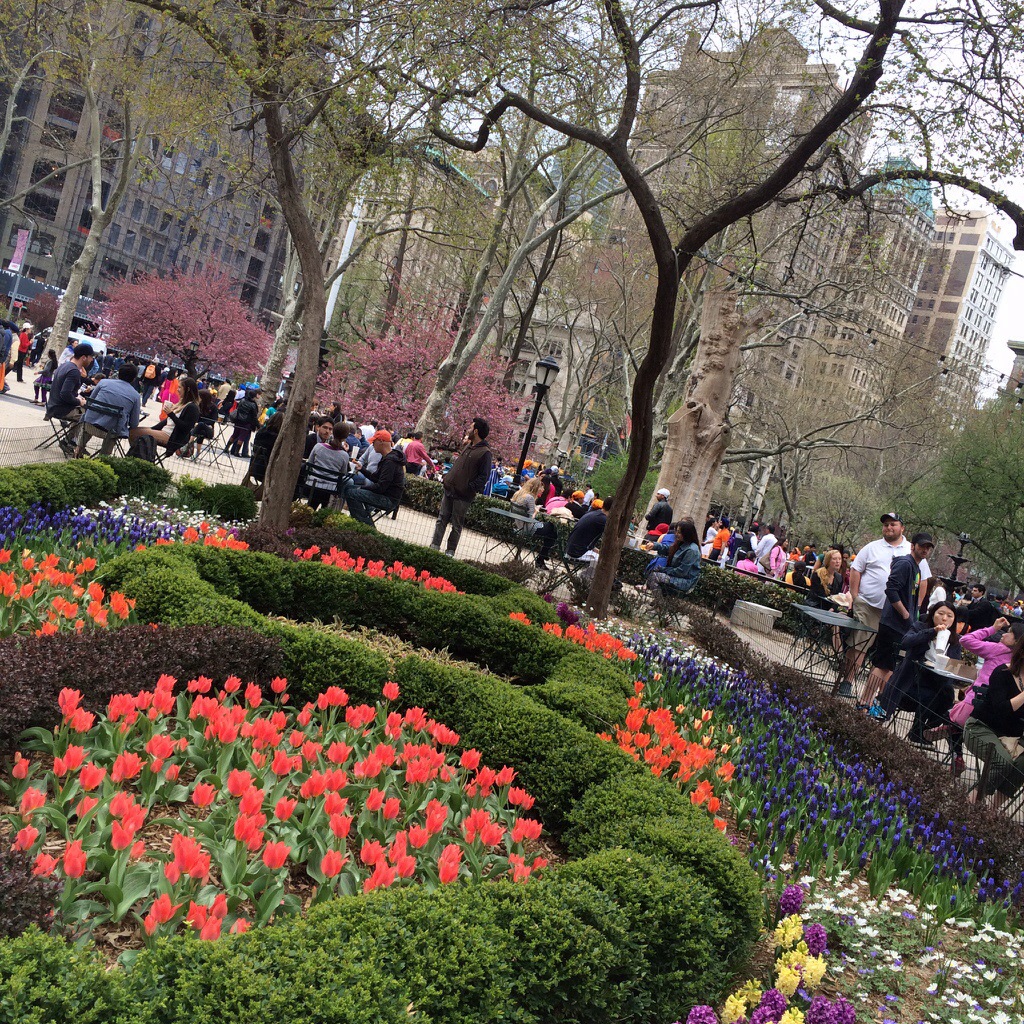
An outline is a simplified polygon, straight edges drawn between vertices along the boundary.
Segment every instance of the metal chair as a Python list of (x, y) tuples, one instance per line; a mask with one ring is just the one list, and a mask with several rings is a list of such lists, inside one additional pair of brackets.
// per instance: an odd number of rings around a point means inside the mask
[(35, 446), (34, 450), (45, 450), (55, 447), (59, 447), (65, 456), (70, 458), (74, 456), (76, 447), (71, 435), (80, 422), (80, 418), (76, 419), (53, 418), (48, 410), (44, 414), (44, 420), (48, 422), (51, 427), (52, 435)]
[[(106, 418), (113, 418), (120, 427), (126, 411), (123, 407), (89, 397), (86, 402), (85, 413), (79, 423), (81, 424), (80, 439), (77, 445), (75, 454), (79, 457), (94, 458), (96, 454), (90, 455), (87, 447), (90, 437), (100, 437), (102, 442), (113, 437), (114, 443), (113, 452), (120, 457), (125, 457), (127, 436), (122, 436), (93, 424), (85, 422), (85, 416), (91, 413)], [(87, 426), (102, 433), (88, 434)]]

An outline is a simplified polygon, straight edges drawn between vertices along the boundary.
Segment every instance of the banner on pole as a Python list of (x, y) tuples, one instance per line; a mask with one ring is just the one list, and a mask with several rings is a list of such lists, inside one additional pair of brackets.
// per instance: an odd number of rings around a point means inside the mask
[(17, 238), (13, 254), (7, 269), (13, 273), (20, 273), (28, 246), (29, 236), (29, 231), (26, 229), (18, 229)]

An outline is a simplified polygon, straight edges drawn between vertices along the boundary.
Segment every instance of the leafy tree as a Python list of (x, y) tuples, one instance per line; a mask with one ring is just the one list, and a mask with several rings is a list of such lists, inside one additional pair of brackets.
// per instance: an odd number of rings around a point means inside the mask
[(264, 362), (270, 349), (271, 335), (251, 319), (251, 310), (239, 299), (237, 286), (227, 275), (209, 269), (200, 274), (187, 276), (176, 273), (167, 278), (154, 274), (117, 284), (110, 291), (102, 318), (115, 346), (164, 360), (181, 362), (190, 376), (204, 375), (212, 371), (233, 375), (251, 370)]
[(1019, 457), (1024, 445), (1024, 418), (1012, 398), (1003, 397), (975, 413), (960, 432), (951, 437), (943, 457), (921, 478), (908, 487), (906, 499), (913, 516), (933, 528), (954, 535), (964, 532), (970, 535), (973, 549), (981, 555), (981, 568), (990, 568), (1024, 590), (1024, 461)]
[(51, 292), (41, 292), (27, 303), (26, 313), (36, 332), (53, 326), (59, 305), (58, 299)]
[[(344, 406), (355, 415), (382, 422), (401, 432), (417, 421), (431, 393), (438, 367), (450, 351), (454, 335), (449, 311), (441, 310), (428, 314), (407, 314), (393, 321), (387, 333), (370, 336), (356, 345), (321, 378), (321, 392), (327, 396), (342, 395)], [(477, 415), (488, 419), (491, 430), (489, 445), (506, 461), (516, 458), (519, 429), (517, 418), (521, 403), (503, 384), (503, 360), (482, 356), (473, 361), (445, 409), (439, 430), (427, 440), (441, 444), (458, 444)]]

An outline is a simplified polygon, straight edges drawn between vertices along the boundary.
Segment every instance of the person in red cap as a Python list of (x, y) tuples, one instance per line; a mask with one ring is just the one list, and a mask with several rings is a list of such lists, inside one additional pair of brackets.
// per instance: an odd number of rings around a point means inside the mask
[(447, 542), (447, 554), (453, 557), (459, 541), (466, 515), (475, 495), (482, 492), (490, 474), (492, 461), (492, 453), (486, 441), (489, 431), (489, 425), (486, 419), (477, 416), (452, 467), (443, 480), (443, 494), (431, 544), (432, 549), (439, 550), (446, 530), (450, 523), (450, 530)]
[(370, 444), (381, 457), (375, 468), (363, 470), (363, 475), (368, 482), (364, 484), (352, 482), (345, 487), (344, 496), (351, 514), (356, 520), (374, 528), (370, 509), (381, 509), (393, 511), (398, 507), (404, 490), (406, 471), (406, 460), (402, 450), (393, 447), (391, 434), (385, 430), (378, 430), (370, 437)]

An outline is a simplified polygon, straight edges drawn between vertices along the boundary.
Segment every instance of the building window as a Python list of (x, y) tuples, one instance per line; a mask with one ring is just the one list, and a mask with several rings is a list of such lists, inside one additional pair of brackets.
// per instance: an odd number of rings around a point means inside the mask
[(133, 204), (131, 215), (131, 220), (137, 222), (141, 221), (145, 203), (140, 199), (136, 199)]
[(160, 242), (155, 245), (153, 253), (153, 259), (158, 265), (162, 265), (164, 259), (166, 248), (164, 243)]
[(126, 232), (125, 241), (123, 247), (123, 251), (127, 254), (133, 253), (136, 242), (136, 233), (133, 229)]
[(158, 212), (156, 207), (152, 205), (149, 205), (147, 210), (146, 221), (147, 226), (154, 227), (156, 224)]
[(138, 250), (138, 256), (143, 259), (148, 256), (150, 245), (150, 239), (144, 235), (139, 241)]

